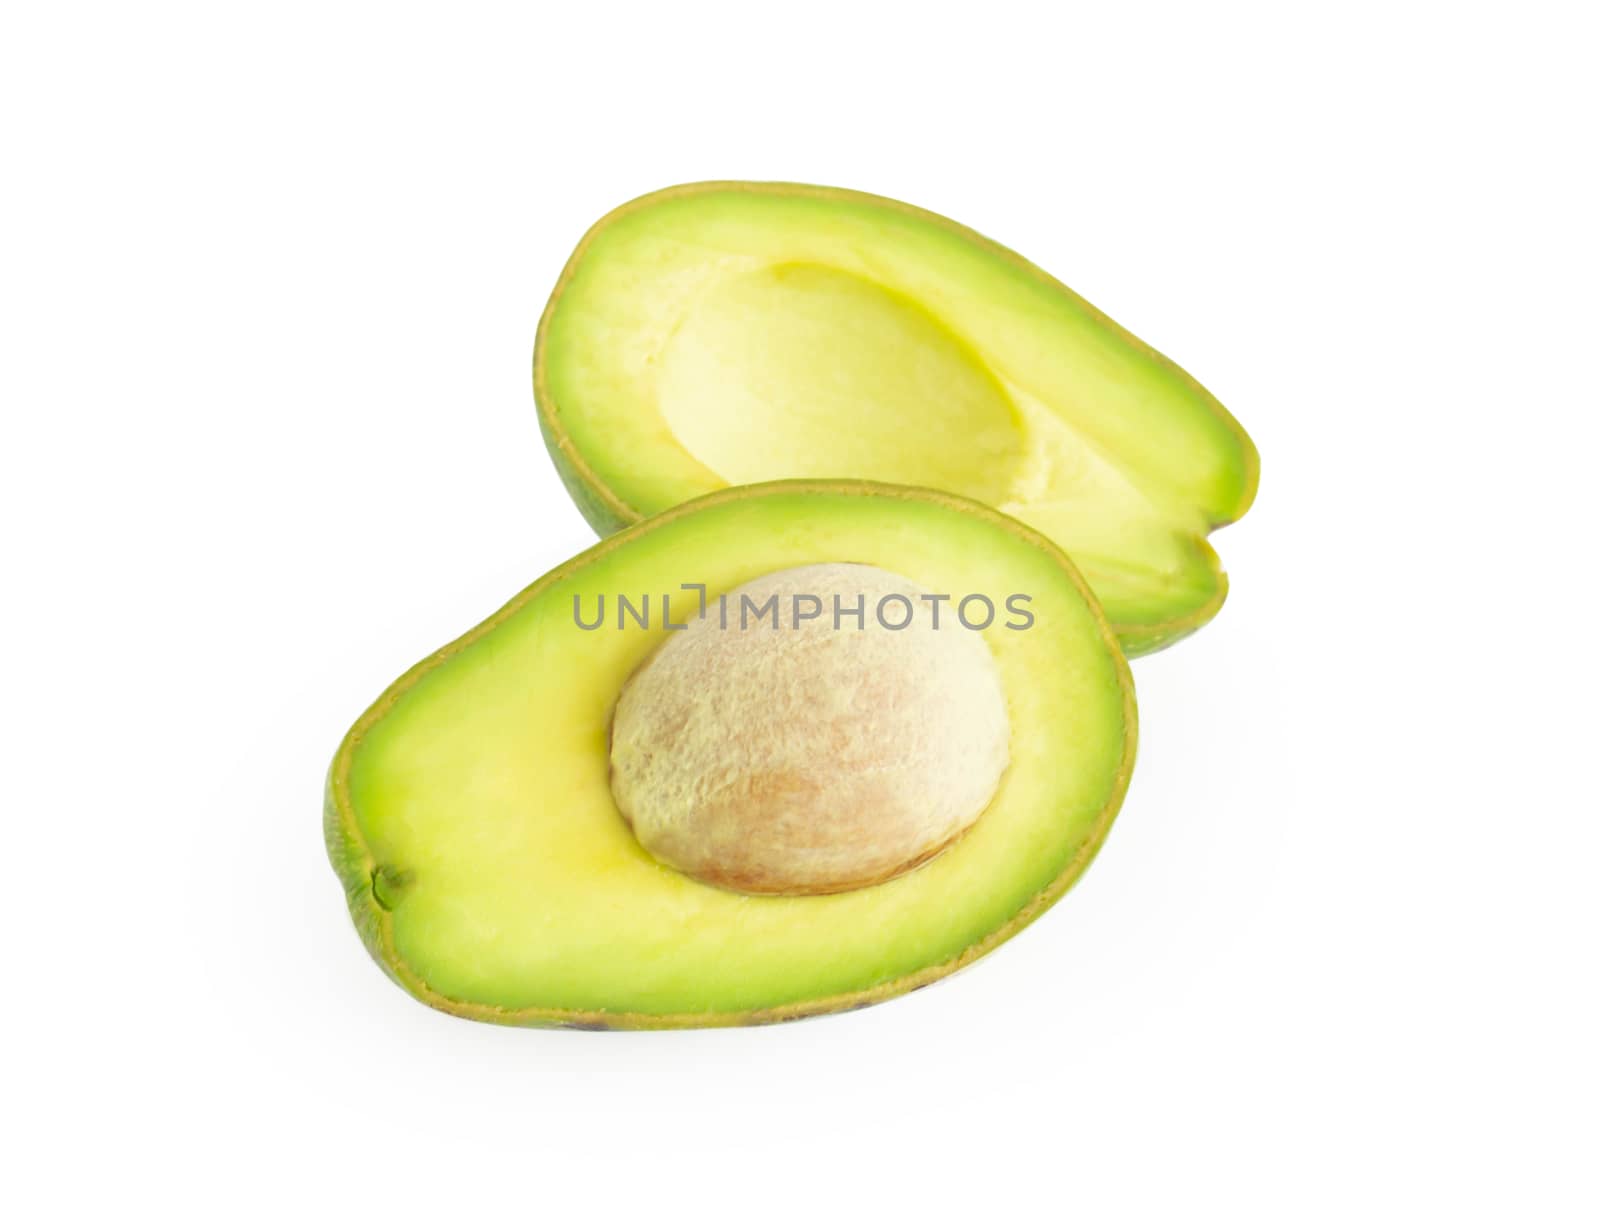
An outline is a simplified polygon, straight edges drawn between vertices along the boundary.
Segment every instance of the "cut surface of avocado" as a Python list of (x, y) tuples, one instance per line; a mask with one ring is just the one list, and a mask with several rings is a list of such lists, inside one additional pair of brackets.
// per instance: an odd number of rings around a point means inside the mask
[(1200, 384), (1037, 267), (989, 240), (940, 216), (880, 197), (824, 187), (760, 183), (704, 183), (648, 195), (604, 217), (584, 238), (561, 276), (539, 326), (533, 376), (541, 425), (562, 479), (601, 535), (726, 485), (793, 477), (854, 477), (932, 487), (985, 502), (1039, 529), (1068, 550), (1095, 590), (1128, 653), (1150, 652), (1192, 631), (1217, 613), (1228, 584), (1206, 534), (1244, 514), (1257, 488), (1258, 456), (1243, 429)]
[[(758, 1023), (861, 1006), (925, 985), (978, 957), (1026, 925), (1070, 886), (1097, 851), (1121, 803), (1132, 768), (1137, 725), (1128, 670), (1106, 620), (1069, 559), (1043, 536), (979, 504), (932, 491), (858, 482), (788, 482), (732, 488), (674, 509), (611, 538), (546, 575), (479, 626), (404, 674), (350, 730), (331, 767), (325, 816), (327, 844), (361, 937), (388, 974), (424, 1002), (460, 1015), (506, 1023), (652, 1028)], [(613, 715), (625, 685), (693, 616), (718, 610), (719, 595), (777, 571), (867, 565), (944, 596), (942, 627), (971, 627), (989, 648), (1008, 719), (1008, 762), (991, 801), (961, 833), (920, 866), (847, 893), (748, 893), (700, 881), (658, 860), (640, 844), (613, 798), (609, 760)], [(648, 598), (649, 626), (639, 626), (638, 607)]]

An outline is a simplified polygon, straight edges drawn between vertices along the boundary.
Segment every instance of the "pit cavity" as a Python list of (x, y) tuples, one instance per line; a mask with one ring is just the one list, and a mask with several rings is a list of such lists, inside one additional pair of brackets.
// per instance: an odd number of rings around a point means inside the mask
[(1005, 389), (966, 341), (915, 300), (853, 273), (815, 264), (789, 262), (729, 276), (698, 295), (660, 356), (656, 389), (663, 418), (679, 442), (701, 463), (730, 484), (796, 477), (850, 477), (924, 485), (988, 501), (1004, 501), (1024, 457), (1018, 414)]

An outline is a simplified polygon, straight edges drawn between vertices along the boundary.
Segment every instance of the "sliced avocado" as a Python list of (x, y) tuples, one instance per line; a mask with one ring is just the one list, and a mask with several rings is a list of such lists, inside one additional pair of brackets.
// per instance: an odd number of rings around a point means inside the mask
[(797, 477), (853, 477), (933, 487), (988, 503), (1037, 528), (1067, 549), (1093, 586), (1128, 654), (1148, 653), (1188, 634), (1217, 613), (1227, 581), (1206, 534), (1243, 515), (1257, 490), (1258, 456), (1243, 428), (1195, 380), (1030, 262), (951, 220), (895, 201), (845, 190), (789, 184), (707, 183), (674, 188), (636, 200), (603, 218), (585, 235), (561, 276), (539, 324), (533, 382), (542, 429), (562, 480), (600, 535), (729, 484)]
[[(1032, 921), (1077, 879), (1104, 840), (1129, 782), (1137, 731), (1129, 670), (1101, 611), (1065, 553), (1036, 532), (979, 504), (933, 491), (859, 482), (794, 482), (732, 488), (688, 503), (612, 537), (546, 575), (477, 627), (408, 671), (354, 724), (332, 763), (325, 810), (326, 841), (361, 937), (384, 970), (421, 1001), (456, 1014), (503, 1023), (642, 1028), (758, 1023), (862, 1006), (926, 985), (984, 954)], [(967, 628), (988, 646), (1008, 723), (1007, 766), (982, 813), (924, 863), (847, 892), (745, 893), (686, 875), (645, 851), (612, 794), (612, 723), (625, 689), (731, 589), (777, 571), (824, 565), (832, 576), (862, 565), (942, 594), (943, 629)], [(628, 743), (635, 772), (653, 744), (646, 730)], [(701, 698), (715, 706), (720, 690), (708, 682)]]

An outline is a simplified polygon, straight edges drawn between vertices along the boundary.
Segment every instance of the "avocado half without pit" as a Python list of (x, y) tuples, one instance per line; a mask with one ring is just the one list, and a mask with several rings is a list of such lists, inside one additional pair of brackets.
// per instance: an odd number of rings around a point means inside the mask
[(1076, 880), (1103, 841), (1129, 783), (1137, 730), (1131, 680), (1109, 624), (1069, 558), (1040, 534), (980, 504), (926, 489), (820, 480), (737, 487), (695, 500), (608, 539), (545, 576), (476, 628), (404, 674), (350, 730), (331, 767), (325, 822), (329, 849), (361, 937), (387, 973), (428, 1005), (495, 1022), (603, 1027), (682, 1027), (766, 1022), (866, 1005), (929, 983), (987, 952), (1036, 917)]
[(1259, 461), (1247, 433), (1202, 385), (1030, 262), (949, 219), (890, 200), (845, 190), (785, 184), (705, 183), (648, 195), (602, 218), (574, 251), (545, 309), (535, 346), (534, 385), (541, 427), (564, 484), (601, 535), (723, 486), (793, 477), (854, 477), (932, 487), (985, 502), (1033, 526), (1064, 547), (1085, 574), (1130, 656), (1161, 648), (1197, 628), (1218, 612), (1228, 584), (1206, 534), (1244, 515), (1256, 491)]

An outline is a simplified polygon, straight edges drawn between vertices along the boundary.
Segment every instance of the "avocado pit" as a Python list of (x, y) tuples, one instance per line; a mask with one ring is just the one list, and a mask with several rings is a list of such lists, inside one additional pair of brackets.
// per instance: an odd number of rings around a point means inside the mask
[[(727, 592), (727, 616), (712, 607), (670, 636), (634, 671), (619, 695), (611, 725), (610, 778), (614, 800), (642, 846), (657, 859), (703, 882), (746, 893), (821, 894), (878, 884), (931, 859), (973, 824), (992, 800), (1009, 762), (1009, 716), (995, 657), (980, 633), (963, 628), (949, 608), (930, 610), (931, 592), (911, 580), (871, 565), (833, 563), (793, 567), (766, 575)], [(743, 603), (765, 608), (775, 598), (777, 610), (753, 618)]]

